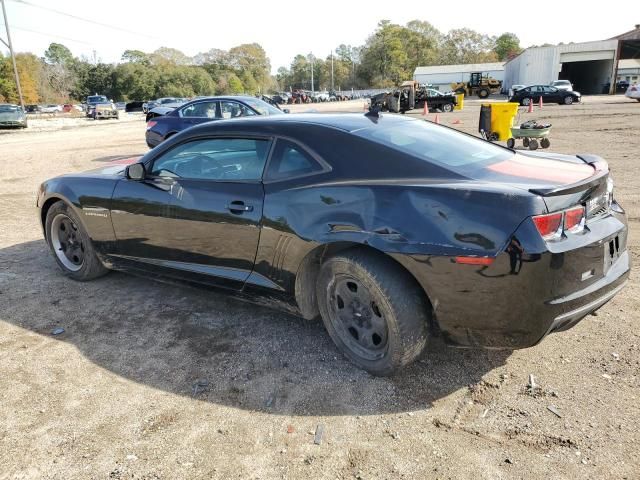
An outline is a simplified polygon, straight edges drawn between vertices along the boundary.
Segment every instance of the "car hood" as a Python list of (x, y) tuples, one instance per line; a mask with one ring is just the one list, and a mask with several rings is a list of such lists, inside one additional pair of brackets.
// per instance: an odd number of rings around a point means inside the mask
[(99, 167), (81, 173), (80, 175), (93, 176), (100, 175), (110, 176), (123, 174), (125, 169), (127, 166), (136, 162), (142, 157), (140, 156), (135, 156), (119, 159), (106, 163)]
[(24, 115), (20, 112), (0, 112), (0, 121), (18, 121), (23, 119)]

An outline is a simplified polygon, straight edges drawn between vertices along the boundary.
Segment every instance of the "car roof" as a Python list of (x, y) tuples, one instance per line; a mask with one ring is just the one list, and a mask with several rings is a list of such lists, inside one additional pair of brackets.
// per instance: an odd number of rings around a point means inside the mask
[(268, 130), (279, 125), (285, 126), (300, 125), (327, 127), (351, 132), (376, 126), (381, 128), (409, 121), (421, 121), (408, 117), (389, 114), (370, 115), (350, 113), (335, 114), (302, 113), (296, 114), (269, 115), (228, 119), (223, 122), (208, 122), (188, 129), (194, 133), (210, 130), (218, 131), (222, 129), (229, 130), (239, 130), (248, 129)]

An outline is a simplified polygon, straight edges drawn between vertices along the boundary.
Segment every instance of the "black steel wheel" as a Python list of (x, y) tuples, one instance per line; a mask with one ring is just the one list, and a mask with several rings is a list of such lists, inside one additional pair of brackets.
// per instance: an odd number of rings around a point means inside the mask
[(454, 108), (453, 104), (449, 103), (445, 103), (442, 107), (443, 112), (452, 112)]
[(91, 240), (74, 210), (63, 202), (59, 201), (51, 206), (47, 212), (45, 224), (46, 239), (56, 261), (64, 274), (74, 279), (83, 281), (93, 279), (108, 273), (108, 269), (101, 263), (97, 256)]
[(358, 250), (350, 250), (327, 260), (322, 266), (317, 285), (318, 304), (325, 327), (336, 345), (347, 358), (360, 367), (376, 375), (389, 375), (416, 359), (426, 344), (427, 330), (431, 309), (421, 288), (409, 274), (392, 260), (380, 254)]

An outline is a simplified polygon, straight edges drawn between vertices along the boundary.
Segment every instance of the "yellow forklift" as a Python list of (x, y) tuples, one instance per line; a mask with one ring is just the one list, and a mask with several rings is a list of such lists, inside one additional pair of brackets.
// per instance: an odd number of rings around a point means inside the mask
[(451, 86), (452, 90), (456, 93), (463, 93), (467, 96), (476, 95), (481, 98), (486, 98), (493, 93), (499, 93), (502, 85), (502, 81), (493, 78), (487, 75), (483, 76), (482, 72), (471, 72), (469, 82), (464, 82), (452, 83)]

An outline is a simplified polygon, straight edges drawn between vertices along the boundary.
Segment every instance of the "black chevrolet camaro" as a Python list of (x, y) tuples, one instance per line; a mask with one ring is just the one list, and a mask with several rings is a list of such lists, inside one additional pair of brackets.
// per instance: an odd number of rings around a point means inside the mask
[(166, 277), (174, 281), (220, 286), (248, 299), (281, 306), (310, 319), (320, 316), (336, 345), (350, 360), (374, 374), (388, 375), (419, 357), (429, 335), (441, 335), (452, 345), (516, 349), (535, 345), (549, 333), (567, 329), (611, 299), (623, 287), (630, 271), (625, 211), (615, 202), (607, 163), (599, 157), (515, 152), (448, 128), (401, 116), (366, 114), (320, 115), (309, 114), (237, 119), (200, 125), (180, 132), (130, 165), (114, 164), (98, 170), (53, 178), (40, 185), (37, 201), (45, 237), (61, 270), (75, 280), (90, 280), (115, 269)]

